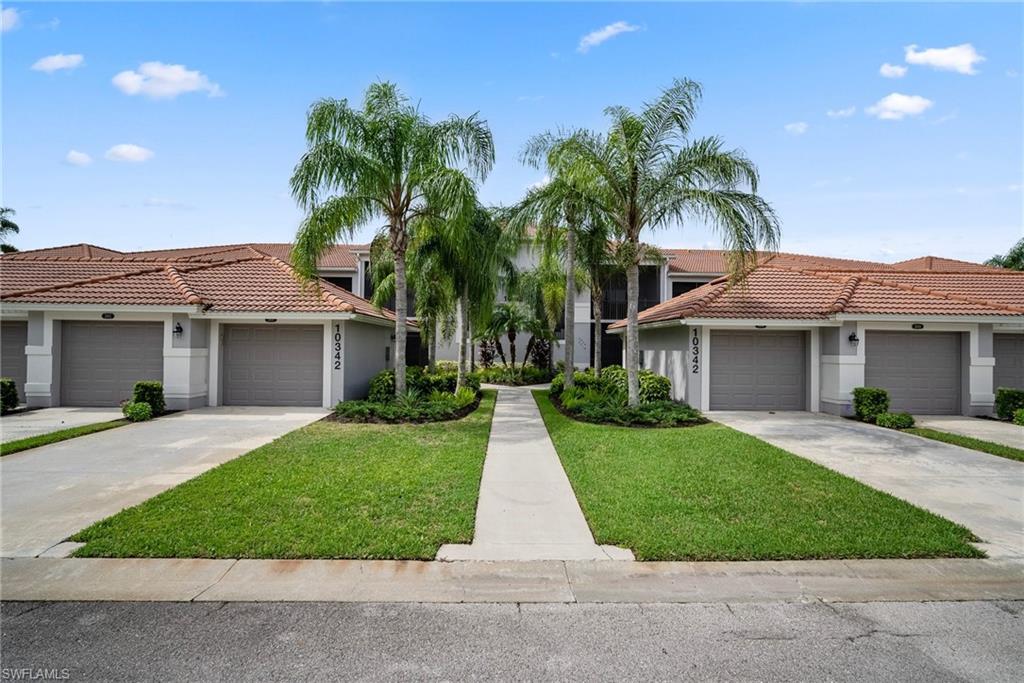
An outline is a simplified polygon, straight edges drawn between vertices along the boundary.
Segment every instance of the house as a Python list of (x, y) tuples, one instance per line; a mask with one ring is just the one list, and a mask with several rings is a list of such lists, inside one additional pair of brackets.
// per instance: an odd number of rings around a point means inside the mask
[[(14, 376), (29, 405), (117, 405), (137, 379), (162, 379), (171, 408), (202, 405), (332, 405), (338, 400), (364, 397), (370, 376), (393, 364), (393, 312), (373, 307), (368, 244), (336, 245), (320, 259), (317, 286), (303, 288), (288, 262), (291, 244), (255, 243), (126, 253), (91, 245), (73, 245), (0, 256), (0, 333), (4, 376)], [(704, 409), (812, 410), (842, 414), (850, 411), (851, 389), (867, 384), (890, 390), (894, 409), (923, 413), (989, 414), (995, 386), (1024, 387), (1024, 273), (930, 256), (894, 264), (780, 253), (764, 255), (740, 286), (729, 283), (724, 251), (663, 248), (661, 256), (640, 266), (642, 364), (672, 378), (674, 397)], [(592, 361), (591, 339), (600, 325), (603, 364), (621, 363), (626, 296), (624, 275), (611, 276), (597, 312), (586, 289), (575, 294), (576, 363), (584, 367)], [(426, 362), (414, 323), (406, 352), (412, 364)], [(524, 269), (537, 262), (531, 245), (525, 243), (516, 261)], [(441, 344), (438, 358), (455, 359), (455, 342)], [(560, 360), (565, 344), (559, 342), (553, 353)]]
[[(241, 405), (330, 406), (342, 399), (365, 397), (369, 379), (390, 364), (394, 316), (327, 279), (302, 286), (287, 259), (287, 245), (242, 245), (157, 252), (123, 253), (90, 245), (76, 245), (0, 256), (0, 302), (3, 375), (14, 377), (28, 406), (112, 406), (129, 396), (135, 380), (162, 380), (170, 409), (185, 409), (207, 405)], [(324, 272), (346, 271), (352, 262), (333, 253), (325, 257)]]
[[(763, 258), (740, 283), (723, 276), (641, 312), (639, 342), (644, 366), (671, 377), (674, 396), (704, 410), (805, 410), (845, 415), (852, 411), (852, 389), (861, 386), (879, 386), (890, 392), (892, 410), (923, 414), (990, 415), (996, 387), (1024, 388), (1024, 273), (931, 256), (890, 265), (780, 254)], [(622, 335), (626, 321), (617, 321), (611, 330)]]

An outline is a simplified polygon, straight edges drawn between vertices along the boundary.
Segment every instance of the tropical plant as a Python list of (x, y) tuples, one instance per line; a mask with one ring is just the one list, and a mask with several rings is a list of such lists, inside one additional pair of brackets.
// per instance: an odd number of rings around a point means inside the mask
[[(497, 305), (491, 315), (487, 326), (484, 331), (485, 336), (495, 341), (498, 352), (504, 365), (509, 365), (514, 372), (516, 368), (516, 341), (520, 332), (525, 332), (531, 334), (531, 340), (528, 344), (524, 357), (524, 364), (529, 356), (533, 338), (540, 338), (546, 333), (543, 324), (533, 315), (528, 306), (519, 301), (507, 301)], [(510, 355), (510, 363), (505, 357), (500, 340), (502, 334), (506, 335), (509, 343)]]
[(7, 239), (10, 234), (18, 234), (20, 230), (19, 226), (12, 218), (16, 213), (14, 209), (6, 207), (0, 207), (0, 252), (5, 253), (16, 252), (17, 248), (7, 242)]
[(361, 109), (352, 108), (347, 100), (321, 99), (309, 109), (306, 133), (307, 149), (296, 166), (290, 182), (293, 196), (306, 213), (296, 236), (292, 259), (301, 276), (310, 280), (316, 275), (318, 258), (341, 237), (350, 238), (359, 227), (381, 220), (380, 232), (386, 237), (394, 259), (395, 289), (395, 356), (396, 394), (400, 396), (406, 392), (407, 283), (406, 278), (406, 254), (418, 224), (429, 221), (462, 221), (476, 206), (475, 180), (483, 180), (495, 162), (493, 140), (487, 124), (473, 115), (465, 119), (454, 115), (435, 123), (419, 111), (392, 83), (382, 82), (368, 86)]
[(613, 226), (623, 240), (620, 248), (627, 264), (627, 318), (626, 351), (629, 405), (639, 405), (638, 369), (639, 365), (638, 313), (639, 267), (643, 252), (640, 239), (651, 230), (681, 225), (690, 218), (703, 222), (719, 232), (730, 251), (733, 275), (741, 275), (759, 246), (769, 249), (777, 248), (780, 224), (771, 206), (758, 193), (758, 173), (754, 164), (739, 150), (728, 150), (719, 137), (691, 137), (691, 127), (702, 94), (698, 83), (680, 79), (637, 112), (618, 105), (604, 110), (612, 122), (606, 135), (577, 131), (568, 136), (548, 135), (544, 151), (550, 164), (581, 180), (575, 186), (588, 189), (585, 195), (588, 207)]
[(1020, 271), (1024, 271), (1024, 237), (1012, 246), (1006, 254), (1001, 255), (997, 255), (986, 261), (986, 265), (1000, 267)]

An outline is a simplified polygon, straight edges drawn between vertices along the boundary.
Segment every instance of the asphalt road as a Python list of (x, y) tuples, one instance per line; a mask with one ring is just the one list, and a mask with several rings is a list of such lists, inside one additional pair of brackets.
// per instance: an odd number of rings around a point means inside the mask
[(601, 605), (597, 604), (495, 605), (268, 603), (13, 603), (2, 605), (1, 680), (8, 680), (19, 668), (67, 670), (71, 680), (380, 680), (465, 679), (534, 680), (556, 679), (877, 680), (921, 681), (972, 680), (1017, 680), (1024, 667), (1024, 602), (824, 604)]

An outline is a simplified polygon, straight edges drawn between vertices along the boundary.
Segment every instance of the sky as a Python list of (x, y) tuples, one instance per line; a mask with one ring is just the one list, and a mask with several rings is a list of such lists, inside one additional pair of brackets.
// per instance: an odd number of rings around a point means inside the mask
[[(890, 261), (930, 254), (977, 261), (1005, 251), (1024, 234), (1024, 5), (1013, 4), (823, 4), (813, 3), (629, 4), (75, 3), (4, 3), (2, 18), (2, 206), (15, 208), (22, 233), (10, 241), (21, 249), (85, 242), (126, 250), (292, 239), (302, 215), (289, 194), (288, 178), (304, 147), (305, 112), (320, 97), (360, 100), (365, 87), (376, 80), (392, 80), (432, 118), (477, 113), (489, 123), (498, 150), (495, 167), (478, 191), (486, 204), (512, 204), (545, 174), (520, 163), (519, 152), (530, 135), (561, 127), (606, 129), (606, 105), (640, 106), (679, 76), (698, 80), (705, 90), (693, 134), (717, 135), (752, 158), (761, 172), (761, 193), (775, 208), (782, 223), (781, 246), (785, 251)], [(718, 247), (717, 234), (697, 222), (644, 235), (660, 247)], [(359, 231), (355, 241), (369, 241), (377, 225)]]

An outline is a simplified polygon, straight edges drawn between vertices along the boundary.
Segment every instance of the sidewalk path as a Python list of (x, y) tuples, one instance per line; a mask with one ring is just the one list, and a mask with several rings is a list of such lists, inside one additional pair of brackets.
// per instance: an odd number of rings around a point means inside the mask
[(596, 544), (548, 434), (529, 387), (500, 387), (498, 395), (479, 494), (473, 545), (444, 545), (436, 556), (440, 560), (633, 560), (630, 550)]
[(1024, 449), (1024, 428), (1007, 422), (1002, 422), (992, 419), (984, 419), (976, 417), (954, 416), (927, 416), (914, 416), (918, 427), (928, 428), (992, 442), (1019, 449)]

